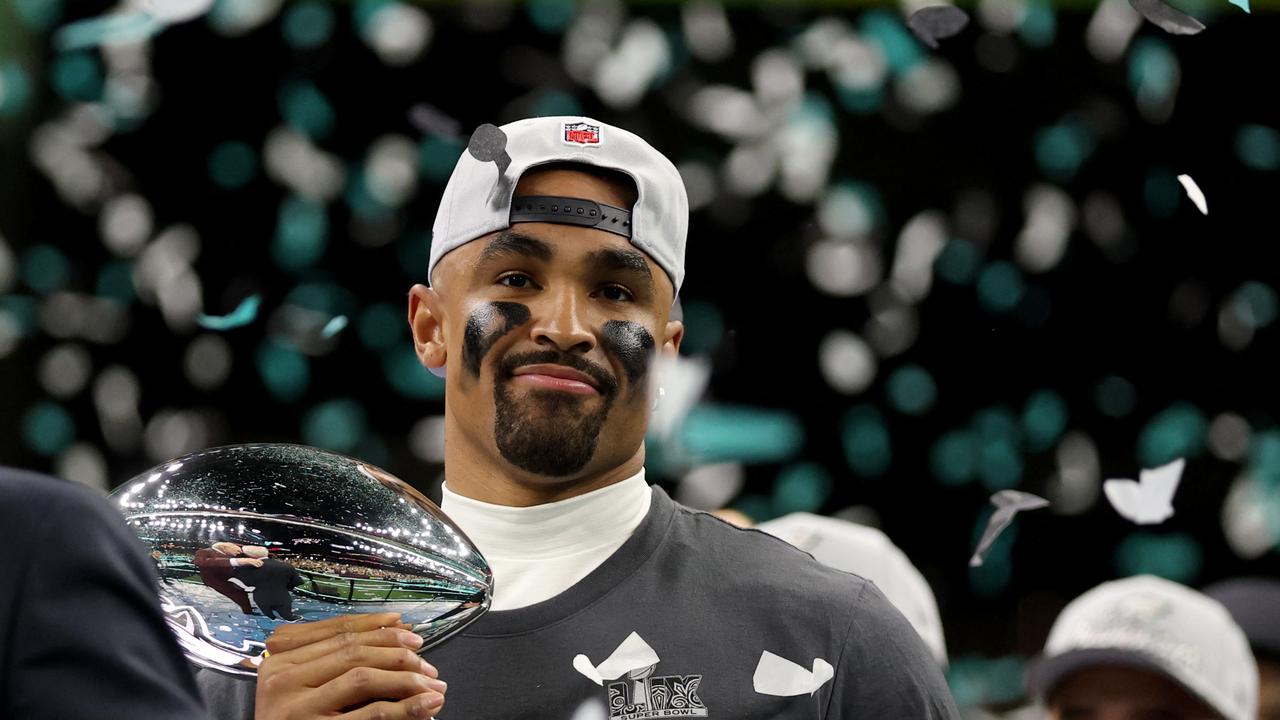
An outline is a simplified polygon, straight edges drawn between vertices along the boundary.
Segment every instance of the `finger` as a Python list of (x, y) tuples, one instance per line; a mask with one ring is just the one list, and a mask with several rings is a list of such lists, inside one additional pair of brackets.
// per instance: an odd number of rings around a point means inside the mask
[(321, 641), (279, 653), (272, 652), (270, 659), (275, 660), (277, 665), (288, 664), (292, 665), (310, 663), (320, 658), (333, 657), (341, 659), (351, 658), (353, 662), (361, 659), (359, 652), (366, 648), (393, 648), (411, 655), (422, 646), (422, 637), (411, 632), (395, 628), (384, 628), (360, 633), (345, 633), (331, 637)]
[(399, 624), (399, 615), (395, 613), (381, 613), (368, 615), (340, 616), (316, 622), (297, 625), (283, 625), (270, 636), (267, 642), (268, 650), (273, 654), (320, 642), (345, 633), (355, 634), (378, 629), (386, 626)]
[(433, 718), (441, 711), (444, 703), (444, 696), (437, 693), (427, 693), (396, 702), (384, 701), (370, 704), (351, 712), (339, 715), (338, 720), (391, 720)]
[(293, 665), (287, 671), (290, 676), (289, 685), (294, 686), (318, 687), (355, 669), (362, 668), (407, 672), (433, 678), (439, 677), (438, 670), (407, 648), (375, 647), (353, 645), (315, 658), (307, 662)]
[(356, 667), (322, 685), (313, 696), (315, 704), (311, 708), (319, 714), (325, 714), (348, 707), (364, 704), (374, 700), (385, 700), (392, 701), (410, 698), (420, 694), (433, 693), (443, 696), (447, 686), (443, 681), (426, 677), (415, 672), (390, 671), (368, 667)]

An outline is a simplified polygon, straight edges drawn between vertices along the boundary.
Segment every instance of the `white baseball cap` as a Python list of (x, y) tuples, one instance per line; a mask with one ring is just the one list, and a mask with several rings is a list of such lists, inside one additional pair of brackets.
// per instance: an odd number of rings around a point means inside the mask
[(923, 640), (933, 656), (944, 668), (947, 664), (947, 654), (942, 625), (934, 594), (923, 576), (902, 551), (880, 530), (837, 518), (798, 512), (760, 523), (757, 528), (783, 540), (808, 553), (825, 565), (861, 576), (872, 581), (907, 619)]
[(1106, 582), (1086, 592), (1067, 605), (1052, 626), (1043, 654), (1031, 667), (1026, 677), (1029, 690), (1043, 701), (1061, 681), (1078, 670), (1105, 665), (1120, 665), (1147, 670), (1165, 677), (1200, 699), (1227, 720), (1256, 720), (1258, 697), (1258, 670), (1243, 632), (1220, 603), (1188, 587), (1155, 576), (1144, 575)]
[[(519, 222), (551, 222), (593, 227), (624, 236), (666, 272), (677, 294), (682, 284), (689, 211), (687, 194), (681, 177), (672, 162), (636, 134), (588, 117), (560, 116), (523, 119), (499, 127), (487, 124), (477, 128), (455, 167), (442, 196), (435, 219), (428, 271), (428, 281), (440, 257), (466, 243)], [(525, 198), (513, 204), (514, 189), (521, 176), (532, 167), (557, 162), (580, 163), (617, 171), (632, 177), (639, 195), (632, 208), (618, 208), (579, 198)]]

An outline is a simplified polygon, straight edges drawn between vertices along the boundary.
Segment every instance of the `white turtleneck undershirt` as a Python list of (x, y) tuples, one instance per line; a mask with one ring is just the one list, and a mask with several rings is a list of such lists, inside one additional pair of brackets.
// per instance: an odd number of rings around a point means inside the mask
[(642, 468), (637, 474), (614, 484), (570, 499), (528, 507), (512, 507), (483, 502), (459, 495), (443, 484), (441, 508), (473, 542), (489, 563), (494, 576), (494, 590), (491, 611), (499, 611), (520, 608), (552, 598), (570, 587), (596, 568), (625, 543), (647, 514), (651, 503), (651, 491)]

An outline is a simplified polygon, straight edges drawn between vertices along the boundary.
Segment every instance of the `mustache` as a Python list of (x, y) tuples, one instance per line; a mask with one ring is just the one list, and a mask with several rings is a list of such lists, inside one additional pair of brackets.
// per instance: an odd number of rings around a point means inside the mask
[(497, 367), (502, 376), (507, 378), (511, 377), (516, 369), (524, 365), (539, 364), (558, 364), (579, 371), (589, 376), (594, 380), (603, 395), (612, 395), (617, 389), (617, 380), (606, 370), (580, 357), (550, 350), (510, 354)]

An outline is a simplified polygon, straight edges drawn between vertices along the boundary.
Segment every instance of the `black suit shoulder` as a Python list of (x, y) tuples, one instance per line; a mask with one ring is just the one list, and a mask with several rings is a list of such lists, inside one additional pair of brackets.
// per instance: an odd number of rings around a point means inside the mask
[(141, 544), (107, 500), (84, 486), (26, 471), (0, 468), (0, 543), (11, 560), (0, 564), (0, 716), (29, 718), (100, 717), (161, 718), (196, 718), (205, 716), (192, 677), (159, 609), (154, 569)]

